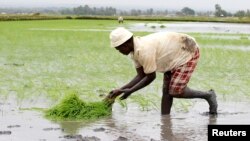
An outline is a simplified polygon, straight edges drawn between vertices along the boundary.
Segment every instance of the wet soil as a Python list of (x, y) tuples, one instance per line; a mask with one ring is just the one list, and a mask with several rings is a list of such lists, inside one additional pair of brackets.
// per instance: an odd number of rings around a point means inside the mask
[[(59, 122), (51, 121), (43, 117), (43, 112), (34, 110), (20, 110), (20, 106), (13, 100), (8, 100), (0, 103), (0, 141), (25, 141), (29, 140), (36, 141), (69, 141), (125, 141), (180, 141), (203, 141), (207, 140), (207, 124), (250, 124), (250, 108), (250, 101), (240, 101), (236, 102), (219, 100), (218, 116), (210, 116), (205, 113), (208, 111), (208, 106), (206, 102), (201, 100), (192, 100), (194, 104), (188, 110), (188, 112), (172, 110), (171, 115), (161, 116), (160, 111), (158, 110), (141, 111), (136, 104), (129, 104), (127, 109), (121, 107), (116, 102), (113, 106), (113, 111), (112, 116), (92, 122), (83, 122), (69, 121)], [(173, 101), (178, 103), (178, 100)]]

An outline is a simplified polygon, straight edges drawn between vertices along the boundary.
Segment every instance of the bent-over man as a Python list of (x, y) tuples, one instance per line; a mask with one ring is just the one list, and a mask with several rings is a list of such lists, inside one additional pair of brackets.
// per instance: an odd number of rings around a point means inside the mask
[(134, 37), (132, 33), (123, 27), (119, 27), (110, 33), (111, 46), (118, 50), (121, 54), (130, 56), (134, 63), (137, 74), (130, 82), (121, 87), (111, 91), (108, 97), (111, 98), (115, 98), (122, 94), (120, 98), (122, 100), (128, 98), (131, 94), (140, 89), (150, 84), (156, 77), (156, 72), (164, 73), (163, 84), (162, 92), (163, 92), (162, 100), (161, 105), (161, 114), (170, 114), (171, 109), (173, 101), (173, 98), (187, 98), (185, 99), (198, 98), (205, 99), (209, 105), (209, 114), (217, 114), (217, 108), (218, 106), (214, 90), (210, 90), (206, 92), (194, 90), (187, 86), (192, 74), (195, 69), (198, 62), (200, 56), (199, 47), (197, 43), (194, 38), (186, 34), (171, 32), (163, 32), (153, 33), (146, 36), (140, 37)]

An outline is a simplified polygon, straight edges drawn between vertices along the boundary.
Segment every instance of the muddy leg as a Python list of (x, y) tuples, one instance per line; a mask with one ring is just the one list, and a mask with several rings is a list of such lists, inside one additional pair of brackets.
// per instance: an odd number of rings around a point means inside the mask
[(162, 115), (170, 114), (171, 109), (173, 101), (173, 97), (170, 95), (169, 94), (169, 86), (171, 78), (171, 72), (168, 72), (164, 73), (163, 83), (163, 87), (162, 91), (163, 95), (162, 94), (161, 110)]
[(174, 95), (173, 93), (173, 97), (178, 98), (199, 98), (204, 99), (208, 102), (209, 106), (209, 113), (212, 114), (217, 114), (217, 110), (218, 104), (217, 105), (216, 95), (214, 91), (213, 90), (207, 91), (209, 92), (204, 92), (191, 89), (187, 87), (184, 90), (183, 94), (178, 95)]

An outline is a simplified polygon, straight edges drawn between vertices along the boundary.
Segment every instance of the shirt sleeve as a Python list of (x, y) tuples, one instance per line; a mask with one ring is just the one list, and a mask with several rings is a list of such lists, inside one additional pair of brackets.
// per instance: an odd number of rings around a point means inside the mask
[(140, 54), (139, 61), (141, 65), (143, 68), (145, 74), (148, 74), (156, 71), (157, 67), (156, 60), (156, 50), (154, 49), (151, 50)]
[(134, 60), (133, 61), (135, 68), (137, 68), (141, 67), (141, 66), (138, 61)]
[(131, 58), (135, 67), (136, 68), (142, 67), (141, 66), (139, 62), (137, 62), (139, 61), (135, 59), (134, 54), (130, 54), (130, 58)]

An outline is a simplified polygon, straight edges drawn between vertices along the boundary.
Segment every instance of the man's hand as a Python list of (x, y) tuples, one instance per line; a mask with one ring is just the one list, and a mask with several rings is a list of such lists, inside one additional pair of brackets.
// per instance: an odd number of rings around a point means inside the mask
[(114, 99), (121, 94), (122, 94), (122, 90), (120, 89), (117, 89), (110, 91), (108, 97), (108, 98), (113, 99)]
[(123, 100), (130, 96), (132, 93), (131, 89), (124, 89), (120, 91), (124, 94), (120, 97), (120, 100)]
[(123, 100), (130, 96), (132, 93), (131, 89), (116, 89), (111, 91), (110, 91), (108, 96), (106, 96), (110, 99), (115, 99), (115, 98), (123, 93), (123, 94), (120, 98), (120, 100)]

